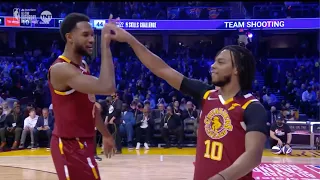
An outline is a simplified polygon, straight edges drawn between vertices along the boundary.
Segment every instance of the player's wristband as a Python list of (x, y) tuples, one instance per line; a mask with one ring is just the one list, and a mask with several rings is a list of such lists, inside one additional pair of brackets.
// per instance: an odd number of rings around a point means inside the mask
[(219, 173), (217, 175), (221, 176), (223, 179), (224, 180), (226, 180), (224, 176)]

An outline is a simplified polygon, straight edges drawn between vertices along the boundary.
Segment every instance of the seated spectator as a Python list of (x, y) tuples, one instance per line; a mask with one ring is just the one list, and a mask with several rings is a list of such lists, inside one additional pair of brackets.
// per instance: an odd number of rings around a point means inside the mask
[(39, 145), (39, 136), (40, 134), (44, 134), (46, 135), (48, 140), (47, 149), (51, 148), (50, 147), (50, 144), (52, 133), (54, 126), (54, 119), (49, 113), (49, 109), (47, 108), (43, 108), (42, 112), (42, 116), (39, 117), (36, 124), (35, 128), (33, 129), (34, 137), (34, 142), (36, 147), (40, 146)]
[(35, 107), (34, 106), (32, 103), (29, 103), (24, 110), (23, 115), (24, 120), (25, 118), (29, 117), (30, 110)]
[(270, 90), (267, 90), (266, 94), (264, 95), (262, 99), (263, 99), (263, 103), (267, 105), (267, 107), (275, 106), (277, 102), (277, 99), (275, 95), (270, 92)]
[(291, 106), (289, 102), (287, 102), (283, 108), (281, 112), (284, 117), (286, 121), (292, 121), (296, 120), (295, 117), (296, 111), (295, 111), (289, 107)]
[(138, 105), (137, 101), (132, 101), (132, 103), (130, 105), (131, 111), (133, 112), (135, 120), (136, 118), (137, 120), (138, 115), (142, 114), (142, 112), (138, 109), (142, 107), (138, 107)]
[(169, 135), (174, 133), (178, 140), (178, 148), (180, 149), (182, 148), (183, 132), (182, 124), (179, 116), (174, 113), (172, 107), (168, 106), (167, 109), (166, 114), (161, 121), (161, 130), (162, 136), (166, 144), (165, 148), (170, 148), (171, 144), (170, 146)]
[(271, 125), (270, 134), (271, 139), (270, 141), (271, 147), (272, 147), (277, 145), (281, 147), (284, 146), (290, 146), (290, 145), (292, 138), (291, 130), (289, 126), (289, 125), (286, 124), (284, 118), (281, 114), (278, 114), (276, 122)]
[(182, 119), (190, 118), (196, 120), (197, 120), (198, 116), (198, 112), (196, 111), (196, 107), (194, 105), (191, 101), (188, 101), (186, 107), (186, 111), (185, 109), (182, 113)]
[(14, 142), (11, 148), (11, 149), (15, 149), (18, 147), (22, 130), (23, 128), (23, 116), (21, 113), (21, 109), (19, 104), (17, 104), (10, 113), (6, 116), (5, 123), (5, 132), (4, 130), (1, 134), (1, 138), (2, 142), (6, 142), (6, 137), (11, 134), (15, 135), (14, 136)]
[(121, 130), (122, 134), (125, 134), (127, 138), (128, 148), (131, 149), (133, 148), (132, 142), (133, 140), (134, 131), (133, 130), (133, 126), (135, 125), (136, 121), (134, 117), (134, 115), (132, 111), (129, 111), (128, 105), (125, 103), (123, 103), (122, 106), (122, 113), (121, 117), (122, 123), (120, 127), (120, 132)]
[(158, 103), (158, 109), (154, 110), (153, 112), (153, 116), (156, 120), (158, 118), (162, 119), (165, 115), (164, 104), (162, 103)]
[[(150, 109), (148, 106), (145, 106), (143, 110), (143, 114), (139, 115), (138, 116), (136, 120), (137, 127), (136, 128), (136, 139), (137, 143), (136, 146), (136, 150), (140, 149), (141, 142), (142, 144), (143, 142), (145, 150), (146, 149), (149, 149), (148, 143), (150, 142), (151, 135), (151, 131), (153, 120), (151, 116)], [(145, 136), (144, 141), (142, 141), (142, 137), (143, 133)]]
[[(0, 134), (4, 133), (5, 131), (5, 120), (6, 116), (3, 112), (3, 108), (0, 104)], [(6, 144), (5, 140), (0, 137), (2, 139), (0, 139), (1, 141), (0, 150), (1, 152)]]
[(8, 102), (4, 102), (2, 105), (3, 109), (3, 113), (7, 115), (11, 112), (11, 110), (9, 106)]
[(153, 109), (154, 109), (156, 105), (155, 102), (154, 97), (153, 99), (149, 93), (148, 95), (147, 93), (146, 98), (144, 102), (148, 101), (150, 104), (150, 108)]
[(24, 148), (24, 144), (26, 139), (27, 134), (30, 134), (31, 140), (31, 145), (27, 147), (30, 148), (34, 148), (35, 143), (34, 138), (33, 130), (37, 123), (38, 117), (36, 114), (36, 110), (33, 108), (31, 109), (30, 110), (29, 115), (24, 121), (24, 125), (21, 137), (20, 145), (19, 148)]
[(186, 105), (187, 107), (186, 103), (186, 99), (184, 98), (182, 98), (180, 102), (179, 110), (180, 108), (183, 112), (184, 111), (187, 109)]
[(179, 101), (175, 100), (177, 101), (174, 101), (173, 112), (176, 116), (177, 114), (177, 118), (178, 116), (181, 122), (182, 118), (181, 120), (182, 116), (182, 110), (180, 109), (180, 105)]
[(311, 87), (307, 87), (309, 88), (302, 93), (302, 97), (301, 97), (303, 102), (308, 102), (310, 103), (316, 101), (314, 94)]

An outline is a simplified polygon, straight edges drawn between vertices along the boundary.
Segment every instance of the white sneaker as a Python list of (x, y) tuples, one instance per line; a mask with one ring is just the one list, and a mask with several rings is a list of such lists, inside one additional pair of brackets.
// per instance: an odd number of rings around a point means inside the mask
[(136, 146), (136, 150), (139, 150), (140, 148), (140, 143), (138, 142)]
[(144, 147), (147, 151), (149, 148), (149, 147), (147, 143), (144, 143)]

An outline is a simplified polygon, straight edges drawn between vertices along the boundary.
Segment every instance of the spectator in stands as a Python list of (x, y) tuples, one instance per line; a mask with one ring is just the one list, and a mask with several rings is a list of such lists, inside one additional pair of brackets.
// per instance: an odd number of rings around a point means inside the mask
[[(143, 114), (139, 115), (138, 116), (136, 120), (136, 139), (137, 143), (136, 146), (136, 150), (140, 149), (141, 143), (143, 143), (145, 149), (149, 149), (148, 143), (150, 142), (151, 136), (151, 129), (153, 125), (153, 120), (151, 115), (150, 108), (147, 106), (145, 106), (143, 110)], [(144, 142), (142, 140), (142, 135), (145, 135)]]
[(313, 92), (311, 87), (307, 87), (309, 88), (303, 92), (302, 95), (302, 101), (304, 102), (308, 102), (310, 103), (316, 100)]
[(187, 107), (186, 103), (187, 103), (185, 98), (182, 98), (180, 102), (180, 104), (179, 108), (181, 111), (185, 111), (187, 109), (186, 105)]
[(122, 112), (121, 119), (122, 123), (120, 127), (120, 132), (121, 130), (122, 134), (125, 134), (127, 138), (128, 148), (131, 149), (133, 148), (133, 143), (132, 145), (133, 137), (134, 133), (133, 128), (136, 122), (133, 112), (129, 111), (128, 105), (125, 103), (123, 103), (122, 106)]
[(284, 117), (286, 121), (291, 121), (295, 120), (295, 113), (296, 113), (292, 108), (291, 110), (291, 106), (289, 102), (287, 102), (284, 107), (283, 107), (281, 112)]
[(29, 115), (24, 121), (24, 125), (21, 137), (20, 145), (19, 148), (24, 148), (26, 138), (27, 134), (30, 134), (31, 139), (31, 143), (29, 147), (28, 145), (28, 148), (34, 148), (35, 143), (34, 138), (34, 129), (37, 123), (38, 117), (40, 116), (36, 115), (36, 111), (33, 107), (32, 109), (30, 109)]
[(29, 117), (30, 110), (35, 107), (34, 106), (32, 103), (28, 103), (25, 109), (24, 108), (23, 117), (24, 119), (28, 117)]
[(158, 103), (158, 109), (157, 109), (153, 111), (154, 115), (153, 116), (155, 119), (160, 118), (161, 119), (165, 116), (165, 112), (164, 108), (165, 108), (163, 103)]
[(292, 135), (290, 127), (285, 122), (285, 121), (284, 117), (280, 114), (278, 114), (276, 122), (271, 125), (270, 133), (271, 141), (270, 143), (272, 147), (276, 145), (283, 146), (289, 146), (290, 148), (290, 144), (292, 139)]
[(11, 148), (11, 149), (15, 149), (18, 147), (23, 127), (23, 117), (21, 113), (21, 109), (19, 104), (15, 105), (17, 106), (14, 106), (12, 111), (6, 116), (5, 123), (5, 132), (1, 133), (1, 139), (5, 141), (2, 142), (6, 142), (6, 136), (12, 134), (14, 134), (14, 142)]
[(150, 108), (153, 109), (156, 107), (155, 100), (155, 99), (151, 97), (151, 94), (147, 94), (144, 102), (148, 101), (150, 104)]
[(197, 113), (196, 108), (194, 104), (190, 101), (188, 101), (186, 107), (186, 111), (185, 109), (182, 113), (182, 119), (190, 118), (196, 120), (197, 120), (198, 116), (198, 111)]
[(301, 111), (305, 113), (310, 117), (314, 115), (315, 115), (316, 101), (316, 92), (311, 88), (313, 87), (308, 87), (307, 90), (302, 93), (302, 98), (301, 96), (302, 101), (300, 105)]
[(267, 89), (266, 93), (263, 97), (263, 102), (266, 106), (267, 104), (267, 107), (275, 106), (277, 102), (277, 99), (275, 95), (271, 93), (269, 89)]
[(50, 144), (52, 133), (54, 126), (54, 120), (53, 116), (50, 115), (49, 112), (48, 108), (43, 108), (42, 111), (42, 116), (39, 117), (37, 121), (36, 125), (33, 131), (34, 135), (35, 145), (37, 148), (39, 145), (39, 137), (41, 134), (45, 134), (47, 137), (48, 142), (47, 145), (47, 149), (50, 149)]
[(11, 112), (11, 108), (9, 107), (8, 102), (4, 102), (2, 105), (3, 109), (3, 113), (7, 115)]
[(177, 118), (178, 116), (181, 122), (182, 118), (181, 115), (182, 117), (182, 112), (180, 108), (180, 104), (178, 100), (175, 100), (173, 104), (173, 111), (176, 116), (177, 114)]
[[(4, 133), (5, 131), (5, 120), (6, 116), (3, 112), (3, 108), (0, 104), (0, 134)], [(0, 146), (0, 150), (1, 152), (6, 144), (6, 142), (4, 138), (3, 140), (1, 136), (0, 135), (0, 140), (1, 144)]]
[(130, 107), (132, 112), (133, 112), (135, 120), (136, 119), (137, 119), (139, 114), (143, 114), (142, 113), (139, 109), (137, 101), (136, 102), (135, 100), (131, 102)]
[(174, 134), (176, 137), (178, 141), (178, 148), (181, 149), (182, 147), (183, 136), (183, 132), (181, 120), (179, 116), (173, 112), (173, 110), (171, 106), (168, 106), (166, 110), (166, 114), (161, 121), (161, 133), (164, 140), (166, 144), (165, 148), (170, 148), (171, 144), (170, 146), (169, 136), (170, 134)]

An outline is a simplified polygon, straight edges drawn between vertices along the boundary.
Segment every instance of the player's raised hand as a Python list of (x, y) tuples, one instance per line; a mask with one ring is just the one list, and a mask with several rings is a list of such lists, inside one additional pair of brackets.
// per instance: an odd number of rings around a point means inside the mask
[(109, 17), (109, 22), (111, 22), (112, 23), (107, 23), (106, 25), (109, 30), (111, 30), (111, 34), (110, 35), (111, 39), (120, 42), (129, 42), (133, 37), (130, 33), (123, 29), (117, 26), (116, 23), (120, 21), (120, 18), (114, 19), (112, 20), (111, 21)]
[(110, 25), (112, 24), (116, 25), (116, 20), (113, 19), (113, 15), (111, 13), (109, 16), (108, 23), (106, 23), (102, 29), (101, 33), (101, 37), (103, 40), (104, 41), (108, 42), (106, 43), (109, 44), (111, 40), (111, 36), (110, 36), (112, 31), (111, 30)]

